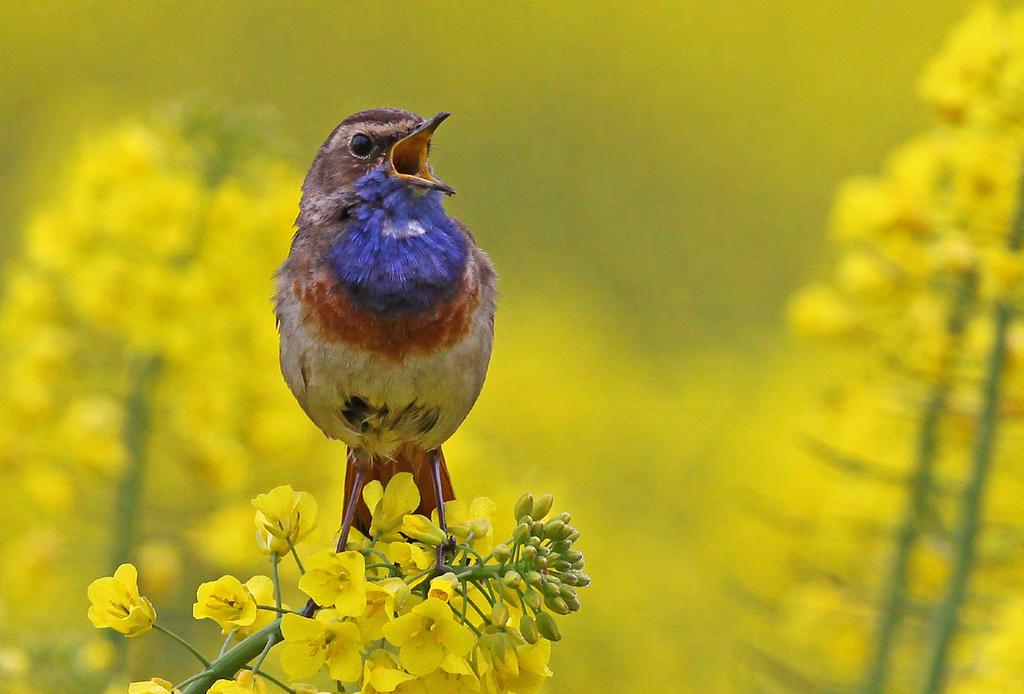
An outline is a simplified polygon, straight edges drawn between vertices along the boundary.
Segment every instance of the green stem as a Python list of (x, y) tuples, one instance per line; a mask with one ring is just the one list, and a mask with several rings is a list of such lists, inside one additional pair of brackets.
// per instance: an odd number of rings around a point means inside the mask
[(261, 654), (270, 640), (277, 641), (281, 636), (279, 619), (239, 643), (222, 656), (213, 661), (206, 669), (182, 688), (182, 694), (205, 694), (215, 681), (219, 679), (231, 679), (252, 660)]
[(275, 553), (271, 553), (272, 569), (272, 576), (274, 592), (275, 606), (277, 611), (281, 611), (282, 609), (281, 584), (279, 574), (279, 556)]
[(953, 371), (959, 354), (976, 283), (973, 274), (963, 279), (957, 291), (947, 322), (946, 332), (950, 342), (928, 399), (919, 425), (914, 465), (902, 521), (895, 538), (895, 548), (882, 592), (882, 605), (872, 650), (861, 687), (862, 694), (879, 694), (883, 691), (890, 662), (897, 628), (905, 611), (907, 599), (907, 580), (912, 552), (920, 536), (928, 510), (929, 498), (934, 482), (934, 465), (938, 455), (940, 424), (947, 406)]
[(233, 627), (229, 632), (226, 637), (218, 654), (218, 658), (226, 652), (238, 629), (237, 627)]
[[(254, 674), (271, 682), (283, 690), (292, 694), (296, 694), (296, 691), (278, 679), (262, 671), (254, 671)], [(246, 666), (244, 669), (252, 670), (251, 667)]]
[(301, 615), (301, 612), (296, 611), (267, 605), (263, 605), (257, 604), (257, 609), (274, 612), (280, 614), (297, 614)]
[(153, 628), (158, 631), (170, 637), (192, 653), (205, 667), (210, 667), (210, 661), (199, 651), (187, 641), (175, 633), (157, 623), (153, 623)]
[(295, 562), (299, 572), (301, 576), (306, 572), (294, 545), (289, 539), (288, 543), (291, 555)]
[[(116, 487), (113, 504), (111, 562), (112, 568), (133, 560), (137, 521), (142, 495), (150, 427), (150, 393), (161, 368), (161, 359), (156, 356), (139, 357), (132, 365), (131, 384), (124, 401), (124, 425), (122, 437), (122, 445), (125, 451), (126, 465)], [(116, 672), (123, 668), (125, 660), (127, 641), (117, 635), (113, 642), (116, 654), (111, 671)]]
[[(959, 613), (966, 596), (968, 586), (975, 562), (975, 550), (979, 535), (984, 505), (984, 496), (996, 446), (1002, 390), (1002, 378), (1006, 362), (1008, 333), (1014, 316), (1014, 309), (1010, 301), (1002, 300), (995, 305), (992, 339), (981, 396), (981, 405), (976, 417), (977, 430), (969, 477), (960, 499), (960, 519), (954, 535), (956, 552), (946, 592), (936, 611), (923, 691), (927, 694), (935, 694), (943, 688), (948, 668), (949, 650), (959, 625)], [(1013, 227), (1006, 248), (1012, 253), (1019, 252), (1024, 241), (1024, 172), (1020, 175), (1017, 208)]]

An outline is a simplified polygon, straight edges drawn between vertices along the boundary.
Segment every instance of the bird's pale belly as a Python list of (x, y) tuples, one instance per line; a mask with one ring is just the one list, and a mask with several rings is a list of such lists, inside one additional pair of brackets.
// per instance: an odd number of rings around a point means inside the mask
[(491, 350), (491, 330), (490, 317), (482, 307), (475, 312), (468, 330), (460, 340), (430, 352), (409, 354), (397, 361), (343, 341), (314, 340), (298, 316), (286, 312), (282, 317), (281, 365), (287, 383), (310, 418), (328, 435), (375, 456), (390, 457), (401, 444), (411, 442), (427, 450), (438, 447), (454, 433), (476, 401), (483, 383)]

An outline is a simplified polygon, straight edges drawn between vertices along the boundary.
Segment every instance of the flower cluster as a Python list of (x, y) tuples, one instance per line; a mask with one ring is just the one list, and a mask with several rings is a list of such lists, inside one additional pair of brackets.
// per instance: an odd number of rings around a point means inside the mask
[[(1006, 576), (995, 566), (1019, 566), (1024, 556), (1000, 527), (1019, 528), (1020, 481), (1014, 474), (990, 475), (1010, 462), (995, 443), (1021, 436), (1020, 405), (1024, 397), (1024, 327), (1015, 319), (1024, 299), (1024, 203), (1021, 196), (1024, 155), (1024, 9), (1005, 13), (986, 4), (968, 18), (925, 72), (920, 91), (935, 115), (934, 125), (893, 152), (880, 175), (855, 177), (839, 187), (830, 226), (841, 256), (831, 276), (800, 291), (789, 306), (794, 329), (841, 350), (842, 377), (831, 378), (808, 438), (808, 450), (831, 470), (853, 478), (871, 492), (852, 493), (849, 485), (815, 493), (799, 522), (807, 524), (794, 564), (828, 581), (805, 581), (781, 600), (774, 629), (802, 642), (795, 654), (775, 654), (789, 663), (807, 663), (805, 675), (817, 682), (859, 680), (864, 692), (888, 691), (893, 681), (931, 693), (947, 685), (973, 691), (1004, 665), (981, 655), (961, 667), (953, 643), (978, 653), (990, 653), (984, 635), (970, 628), (978, 622), (1001, 625), (1019, 618), (1013, 602), (1004, 600)], [(882, 509), (892, 509), (896, 524), (877, 518)], [(968, 603), (968, 594), (988, 594), (987, 603)], [(928, 636), (902, 640), (909, 632)]]
[[(218, 657), (210, 661), (188, 644), (205, 669), (175, 686), (160, 677), (130, 685), (132, 694), (159, 692), (263, 692), (266, 681), (292, 692), (321, 692), (309, 683), (285, 684), (263, 669), (270, 652), (278, 651), (281, 668), (290, 680), (315, 678), (322, 673), (345, 691), (367, 693), (430, 694), (469, 692), (525, 694), (538, 691), (547, 676), (551, 642), (561, 639), (555, 617), (580, 610), (578, 590), (589, 585), (582, 554), (574, 546), (580, 535), (568, 513), (552, 514), (553, 497), (524, 495), (513, 509), (517, 524), (510, 540), (493, 544), (494, 502), (485, 498), (447, 502), (448, 533), (432, 518), (414, 513), (421, 500), (411, 473), (400, 473), (384, 487), (376, 480), (366, 485), (361, 500), (373, 514), (367, 536), (353, 529), (346, 547), (316, 552), (302, 561), (296, 547), (315, 525), (316, 501), (308, 494), (283, 485), (253, 499), (258, 546), (270, 555), (274, 577), (256, 576), (244, 582), (230, 575), (199, 585), (192, 616), (214, 621), (227, 637)], [(134, 566), (124, 565), (111, 577), (98, 579), (88, 588), (92, 624), (136, 638), (154, 627), (185, 643), (158, 623), (150, 601), (139, 595)], [(293, 611), (283, 602), (278, 563), (291, 554), (299, 570), (298, 590), (308, 599), (307, 610)]]

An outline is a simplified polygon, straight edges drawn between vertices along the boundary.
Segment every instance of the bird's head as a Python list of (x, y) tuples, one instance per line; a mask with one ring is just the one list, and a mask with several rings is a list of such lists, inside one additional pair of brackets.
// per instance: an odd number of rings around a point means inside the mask
[(435, 176), (428, 161), (431, 139), (436, 129), (450, 114), (443, 112), (427, 120), (401, 109), (372, 109), (349, 116), (338, 125), (320, 148), (303, 184), (300, 220), (315, 223), (340, 218), (354, 205), (372, 198), (384, 199), (396, 193), (405, 193), (414, 198), (436, 197), (441, 193), (450, 195), (456, 192)]

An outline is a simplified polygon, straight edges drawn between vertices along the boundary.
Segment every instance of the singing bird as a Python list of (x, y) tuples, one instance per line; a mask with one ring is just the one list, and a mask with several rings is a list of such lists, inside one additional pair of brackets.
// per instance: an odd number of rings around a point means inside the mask
[(320, 147), (304, 181), (296, 231), (289, 254), (277, 274), (276, 316), (280, 335), (280, 361), (285, 380), (306, 414), (329, 437), (348, 444), (344, 519), (339, 548), (344, 547), (351, 524), (366, 532), (371, 518), (364, 505), (357, 503), (364, 483), (377, 478), (384, 484), (399, 472), (411, 472), (421, 492), (421, 514), (437, 508), (444, 527), (443, 501), (455, 498), (441, 448), (463, 422), (481, 391), (491, 354), (496, 296), (496, 275), (492, 264), (464, 224), (446, 214), (442, 198), (455, 192), (435, 176), (428, 160), (432, 135), (449, 114), (442, 112), (427, 121), (408, 111), (387, 108), (359, 112), (343, 120)]

